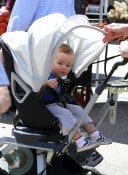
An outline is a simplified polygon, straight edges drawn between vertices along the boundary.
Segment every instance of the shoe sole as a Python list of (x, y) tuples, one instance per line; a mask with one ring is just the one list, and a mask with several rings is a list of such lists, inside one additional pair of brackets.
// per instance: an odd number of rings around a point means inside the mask
[(111, 142), (97, 142), (98, 146), (103, 145), (108, 145), (113, 143)]
[(94, 144), (86, 147), (79, 148), (78, 147), (77, 152), (80, 152), (85, 151), (91, 149), (96, 148), (100, 145), (97, 143)]

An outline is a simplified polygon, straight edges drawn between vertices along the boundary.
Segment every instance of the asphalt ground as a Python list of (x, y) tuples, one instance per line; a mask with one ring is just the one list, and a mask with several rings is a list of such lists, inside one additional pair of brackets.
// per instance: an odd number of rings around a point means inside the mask
[[(95, 167), (101, 174), (106, 175), (128, 175), (128, 157), (127, 159), (128, 151), (128, 102), (124, 101), (119, 101), (118, 104), (117, 110), (116, 121), (114, 125), (112, 124), (110, 124), (110, 113), (107, 114), (102, 122), (99, 127), (99, 130), (107, 137), (112, 139), (112, 143), (113, 144), (109, 145), (100, 146), (97, 150), (104, 158), (102, 162)], [(97, 124), (98, 118), (96, 114), (100, 111), (104, 104), (105, 103), (97, 103), (91, 113), (91, 116)]]

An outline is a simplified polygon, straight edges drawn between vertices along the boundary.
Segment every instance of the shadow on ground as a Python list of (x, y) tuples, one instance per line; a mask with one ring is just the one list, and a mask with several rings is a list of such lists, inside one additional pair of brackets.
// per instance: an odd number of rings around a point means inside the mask
[[(102, 122), (99, 127), (99, 130), (103, 133), (108, 137), (112, 139), (112, 141), (117, 143), (128, 144), (128, 113), (128, 102), (120, 101), (119, 101), (117, 105), (116, 122), (113, 126), (113, 124), (110, 124), (110, 117), (109, 111)], [(98, 116), (99, 111), (100, 111), (104, 104), (105, 103), (96, 103), (94, 107), (90, 114), (96, 124), (99, 119)], [(102, 119), (102, 116), (101, 117)]]

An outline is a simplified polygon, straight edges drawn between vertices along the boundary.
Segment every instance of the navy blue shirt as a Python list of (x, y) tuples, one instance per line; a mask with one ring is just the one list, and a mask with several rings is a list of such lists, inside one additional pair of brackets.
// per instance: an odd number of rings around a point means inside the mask
[[(56, 93), (59, 95), (61, 92), (61, 86), (59, 83), (56, 89), (53, 90), (55, 90), (55, 94), (50, 91), (51, 90), (46, 88), (44, 92), (44, 94), (41, 98), (41, 100), (44, 102), (42, 103), (48, 104), (60, 101), (57, 99), (57, 97)], [(57, 77), (52, 73), (51, 73), (48, 79), (52, 79), (59, 78)]]

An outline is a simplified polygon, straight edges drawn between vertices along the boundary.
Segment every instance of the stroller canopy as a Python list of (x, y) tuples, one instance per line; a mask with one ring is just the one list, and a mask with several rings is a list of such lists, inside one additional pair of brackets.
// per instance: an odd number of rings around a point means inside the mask
[(103, 37), (105, 33), (100, 29), (90, 25), (86, 16), (82, 15), (75, 15), (67, 19), (63, 14), (58, 13), (54, 13), (41, 18), (34, 22), (27, 32), (22, 31), (18, 31), (5, 33), (1, 36), (3, 41), (8, 47), (12, 54), (14, 61), (14, 67), (17, 74), (31, 87), (34, 92), (38, 92), (44, 83), (48, 78), (49, 74), (50, 74), (54, 58), (59, 47), (63, 42), (70, 45), (74, 51), (75, 55), (75, 59), (74, 64), (72, 69), (75, 73), (77, 77), (96, 59), (97, 59), (106, 45), (106, 44), (102, 42)]

